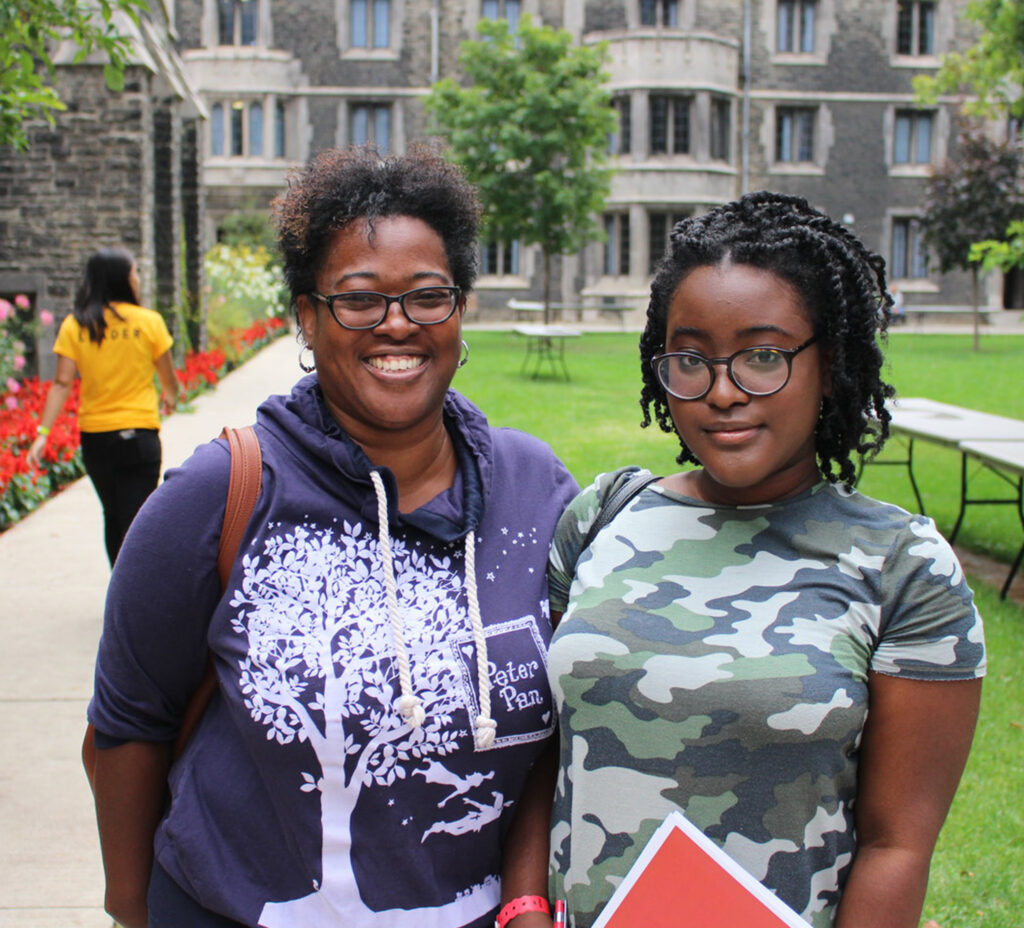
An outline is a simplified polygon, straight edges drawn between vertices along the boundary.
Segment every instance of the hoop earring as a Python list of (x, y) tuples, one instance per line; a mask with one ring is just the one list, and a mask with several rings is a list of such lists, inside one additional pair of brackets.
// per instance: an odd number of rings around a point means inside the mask
[[(300, 349), (298, 361), (299, 366), (304, 372), (309, 373), (316, 370), (315, 357), (308, 345), (303, 345)], [(303, 353), (310, 350), (311, 359), (311, 363), (306, 363), (303, 359)]]
[(463, 354), (458, 363), (456, 368), (461, 368), (465, 366), (469, 358), (470, 351), (468, 343), (463, 338), (462, 345)]

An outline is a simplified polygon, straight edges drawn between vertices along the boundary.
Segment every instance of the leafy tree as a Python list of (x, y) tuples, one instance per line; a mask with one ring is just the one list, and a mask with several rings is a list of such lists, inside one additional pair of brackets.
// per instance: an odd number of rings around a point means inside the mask
[(1009, 223), (1004, 240), (990, 239), (971, 245), (970, 261), (980, 263), (984, 271), (999, 270), (1005, 273), (1019, 267), (1024, 267), (1024, 219)]
[(468, 80), (466, 87), (449, 78), (435, 84), (425, 104), (449, 142), (453, 157), (480, 190), (486, 232), (498, 239), (539, 245), (543, 255), (545, 321), (550, 321), (551, 266), (555, 255), (573, 254), (604, 233), (597, 221), (610, 188), (611, 171), (607, 164), (607, 139), (616, 124), (602, 67), (606, 58), (605, 46), (574, 46), (568, 31), (535, 25), (524, 15), (519, 30), (511, 34), (505, 20), (484, 20), (479, 27), (483, 40), (463, 42), (459, 61)]
[(124, 14), (137, 24), (139, 12), (148, 10), (146, 0), (94, 0), (86, 4), (78, 0), (1, 0), (0, 5), (0, 145), (10, 145), (19, 150), (27, 149), (28, 139), (23, 124), (26, 119), (43, 116), (52, 124), (55, 112), (65, 109), (53, 84), (55, 70), (51, 55), (54, 44), (62, 39), (72, 39), (79, 48), (74, 61), (80, 62), (94, 51), (102, 51), (107, 57), (104, 74), (108, 87), (116, 91), (123, 89), (124, 82), (123, 71), (128, 62), (130, 47), (128, 39), (117, 31), (116, 14)]
[(973, 243), (1002, 237), (1010, 222), (1024, 214), (1024, 195), (1020, 183), (1022, 156), (1020, 147), (1015, 144), (994, 142), (980, 132), (965, 132), (959, 138), (954, 157), (934, 172), (927, 182), (922, 220), (925, 242), (938, 259), (940, 269), (943, 273), (956, 269), (971, 272), (974, 327), (974, 349), (979, 347), (978, 283), (979, 266), (971, 257)]
[(979, 26), (981, 31), (977, 42), (963, 53), (951, 53), (943, 57), (942, 66), (934, 77), (922, 75), (915, 79), (914, 86), (922, 102), (934, 103), (939, 94), (971, 94), (973, 98), (964, 102), (964, 110), (969, 114), (991, 116), (997, 113), (1007, 113), (1018, 118), (1024, 117), (1024, 0), (974, 0), (965, 8), (964, 17)]

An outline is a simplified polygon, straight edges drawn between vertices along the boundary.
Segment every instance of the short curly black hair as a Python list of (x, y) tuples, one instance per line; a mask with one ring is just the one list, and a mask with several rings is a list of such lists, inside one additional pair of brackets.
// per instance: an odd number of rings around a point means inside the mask
[(411, 146), (403, 155), (384, 157), (366, 146), (325, 150), (289, 178), (289, 187), (271, 203), (283, 264), (284, 277), (294, 303), (297, 297), (316, 289), (315, 277), (332, 234), (363, 218), (372, 227), (375, 220), (391, 216), (406, 216), (422, 220), (442, 237), (454, 284), (465, 293), (471, 290), (477, 275), (477, 241), (480, 211), (476, 191), (458, 168), (425, 143)]
[[(878, 338), (887, 331), (893, 301), (885, 282), (885, 260), (868, 249), (847, 229), (813, 208), (802, 198), (762, 190), (678, 223), (671, 234), (669, 247), (653, 278), (645, 328), (640, 341), (643, 386), (640, 399), (644, 428), (652, 423), (652, 412), (662, 430), (675, 432), (666, 395), (652, 369), (651, 358), (664, 350), (669, 305), (681, 281), (695, 268), (720, 265), (724, 260), (769, 271), (788, 282), (801, 297), (809, 313), (823, 355), (829, 359), (832, 389), (824, 404), (816, 435), (816, 450), (820, 472), (826, 480), (852, 485), (857, 477), (853, 455), (876, 454), (888, 436), (890, 417), (884, 403), (896, 391), (881, 379), (883, 360)], [(681, 439), (680, 463), (697, 460)]]

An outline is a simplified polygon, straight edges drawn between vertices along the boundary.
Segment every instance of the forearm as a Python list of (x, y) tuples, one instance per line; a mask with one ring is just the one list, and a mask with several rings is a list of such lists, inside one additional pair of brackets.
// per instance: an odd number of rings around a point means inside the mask
[[(550, 815), (557, 770), (557, 739), (552, 739), (530, 772), (504, 847), (502, 873), (502, 905), (521, 896), (533, 896), (548, 897), (548, 870)], [(551, 928), (551, 917), (542, 913), (530, 912), (518, 916), (510, 923), (509, 928)]]
[(180, 391), (170, 352), (169, 350), (159, 357), (154, 364), (162, 386), (161, 405), (161, 411), (166, 415), (173, 411), (176, 407)]
[(153, 838), (164, 809), (168, 769), (170, 765), (170, 746), (164, 743), (130, 742), (121, 746), (97, 751), (94, 783), (97, 818), (106, 883), (105, 906), (108, 913), (124, 928), (146, 928), (147, 920), (146, 896), (153, 859)]
[(929, 856), (901, 848), (881, 848), (861, 847), (858, 851), (837, 912), (836, 928), (918, 928), (926, 890), (929, 867)]
[(40, 420), (39, 425), (47, 430), (51, 429), (60, 413), (66, 404), (72, 385), (72, 381), (62, 382), (54, 380), (47, 394)]

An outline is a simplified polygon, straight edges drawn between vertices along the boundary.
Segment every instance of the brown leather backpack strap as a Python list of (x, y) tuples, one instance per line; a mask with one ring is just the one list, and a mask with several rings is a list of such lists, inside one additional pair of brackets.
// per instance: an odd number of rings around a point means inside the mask
[[(237, 429), (225, 427), (220, 436), (227, 439), (231, 456), (230, 472), (225, 511), (218, 552), (217, 566), (222, 592), (226, 590), (231, 571), (260, 491), (262, 478), (262, 457), (259, 442), (253, 426)], [(217, 688), (215, 669), (211, 658), (208, 662), (202, 679), (188, 702), (172, 752), (174, 759), (180, 755), (207, 708)]]
[(226, 588), (243, 536), (260, 491), (262, 476), (262, 459), (259, 441), (252, 425), (238, 429), (225, 427), (220, 436), (227, 439), (231, 456), (231, 466), (226, 506), (219, 547), (217, 566), (223, 592)]

